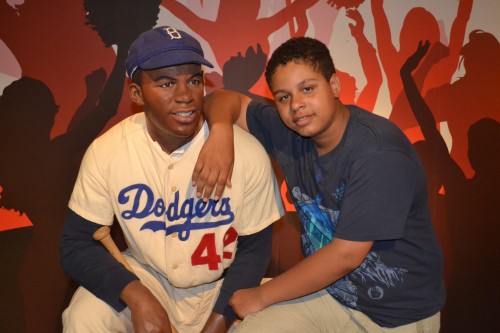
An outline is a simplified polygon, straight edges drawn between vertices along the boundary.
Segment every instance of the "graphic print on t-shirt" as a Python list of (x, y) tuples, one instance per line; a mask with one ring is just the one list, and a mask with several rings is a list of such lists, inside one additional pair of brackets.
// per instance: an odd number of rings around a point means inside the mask
[[(358, 308), (358, 289), (355, 284), (355, 280), (362, 281), (364, 285), (370, 284), (366, 291), (368, 297), (375, 300), (384, 298), (384, 289), (393, 287), (403, 282), (403, 277), (408, 271), (403, 268), (398, 268), (388, 267), (382, 260), (377, 252), (372, 251), (367, 256), (360, 266), (350, 274), (332, 284), (326, 288), (328, 292), (340, 302), (349, 307), (354, 308)], [(295, 187), (291, 190), (302, 225), (302, 233), (301, 238), (304, 255), (308, 256), (315, 252), (332, 241), (339, 216), (340, 210), (333, 210), (323, 206), (321, 194), (317, 194), (314, 200), (309, 195), (304, 193), (299, 187)], [(340, 208), (345, 187), (342, 183), (333, 195), (339, 204)]]

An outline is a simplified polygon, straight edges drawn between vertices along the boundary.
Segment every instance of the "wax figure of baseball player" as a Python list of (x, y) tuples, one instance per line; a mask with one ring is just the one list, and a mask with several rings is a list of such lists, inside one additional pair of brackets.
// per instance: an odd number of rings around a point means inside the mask
[[(235, 160), (233, 174), (235, 186), (228, 188), (217, 198), (198, 199), (191, 181), (191, 174), (199, 152), (208, 135), (208, 127), (203, 119), (204, 87), (202, 65), (213, 67), (206, 59), (198, 41), (185, 32), (171, 27), (158, 27), (141, 34), (131, 45), (126, 63), (127, 74), (133, 79), (129, 89), (131, 100), (145, 110), (123, 120), (94, 141), (85, 154), (69, 204), (69, 211), (61, 242), (62, 266), (81, 286), (62, 315), (65, 332), (171, 332), (170, 324), (179, 332), (225, 332), (236, 316), (227, 302), (236, 289), (258, 286), (269, 264), (272, 223), (283, 215), (279, 192), (268, 156), (257, 140), (243, 130), (234, 129)], [(129, 271), (111, 256), (100, 243), (92, 239), (93, 233), (103, 225), (112, 225), (114, 217), (119, 222), (128, 246), (125, 256), (134, 273)]]
[(426, 181), (422, 165), (413, 147), (401, 130), (387, 119), (352, 105), (345, 105), (339, 100), (340, 86), (328, 48), (318, 40), (302, 37), (289, 40), (276, 49), (268, 62), (265, 76), (276, 103), (276, 108), (258, 103), (241, 94), (227, 91), (214, 92), (206, 106), (205, 115), (212, 130), (200, 157), (203, 167), (196, 166), (194, 178), (197, 182), (199, 195), (204, 195), (204, 185), (196, 178), (210, 179), (210, 172), (220, 173), (211, 161), (210, 151), (218, 151), (217, 163), (228, 160), (226, 170), (230, 167), (232, 147), (230, 138), (234, 122), (256, 136), (281, 167), (292, 199), (301, 221), (301, 244), (305, 258), (292, 268), (260, 286), (235, 292), (230, 301), (234, 311), (244, 319), (236, 332), (312, 332), (390, 332), (394, 333), (439, 332), (440, 310), (444, 303), (443, 257), (429, 216)]

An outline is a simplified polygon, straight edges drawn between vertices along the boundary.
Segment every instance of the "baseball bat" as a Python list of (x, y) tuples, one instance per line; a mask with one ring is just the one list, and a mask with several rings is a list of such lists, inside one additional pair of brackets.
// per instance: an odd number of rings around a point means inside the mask
[(103, 226), (94, 232), (93, 236), (94, 240), (100, 241), (108, 251), (116, 260), (124, 265), (130, 272), (134, 273), (131, 267), (125, 259), (113, 240), (110, 234), (110, 228), (107, 226)]
[[(110, 228), (107, 226), (103, 226), (94, 232), (93, 236), (94, 240), (100, 241), (108, 251), (116, 260), (124, 265), (130, 272), (134, 273), (132, 268), (124, 258), (122, 254), (116, 245), (110, 234)], [(174, 326), (170, 323), (172, 333), (178, 333)]]

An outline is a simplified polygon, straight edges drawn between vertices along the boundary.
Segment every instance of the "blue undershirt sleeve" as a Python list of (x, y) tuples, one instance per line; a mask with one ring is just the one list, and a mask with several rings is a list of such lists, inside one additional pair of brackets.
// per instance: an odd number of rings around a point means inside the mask
[(138, 279), (135, 275), (128, 271), (122, 264), (115, 260), (99, 241), (93, 240), (93, 233), (102, 226), (87, 220), (70, 210), (67, 215), (60, 244), (61, 258), (61, 265), (64, 271), (74, 279), (79, 284), (88, 290), (97, 297), (105, 302), (117, 311), (121, 311), (127, 306), (120, 298), (121, 291), (131, 282)]
[(222, 285), (219, 296), (214, 307), (213, 312), (217, 313), (229, 318), (235, 319), (239, 318), (234, 312), (229, 304), (229, 300), (235, 291), (241, 289), (259, 286), (264, 275), (267, 270), (271, 258), (272, 236), (272, 224), (266, 228), (254, 234), (245, 236), (239, 236), (236, 254), (233, 262), (227, 272)]

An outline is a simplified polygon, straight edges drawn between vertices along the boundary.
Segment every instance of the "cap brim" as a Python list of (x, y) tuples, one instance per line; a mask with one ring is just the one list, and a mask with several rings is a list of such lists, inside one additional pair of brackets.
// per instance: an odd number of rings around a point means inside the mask
[(144, 70), (151, 70), (159, 68), (176, 66), (186, 64), (194, 63), (204, 65), (211, 68), (215, 68), (209, 61), (205, 59), (199, 54), (193, 51), (189, 50), (176, 50), (174, 51), (167, 51), (160, 53), (145, 61), (139, 64), (138, 67)]

